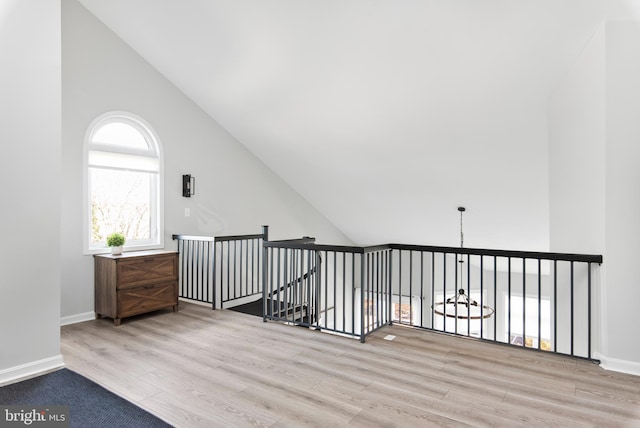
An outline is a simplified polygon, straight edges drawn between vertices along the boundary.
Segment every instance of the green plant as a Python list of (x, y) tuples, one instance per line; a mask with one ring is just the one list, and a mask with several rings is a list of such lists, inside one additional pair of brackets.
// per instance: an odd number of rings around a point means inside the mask
[(109, 235), (108, 235), (106, 240), (107, 246), (112, 247), (116, 247), (124, 245), (125, 241), (125, 237), (123, 234), (119, 233), (116, 232)]

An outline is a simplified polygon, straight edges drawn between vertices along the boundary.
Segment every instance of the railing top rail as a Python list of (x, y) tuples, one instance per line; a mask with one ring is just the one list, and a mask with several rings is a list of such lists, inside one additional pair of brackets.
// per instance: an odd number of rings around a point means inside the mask
[(388, 250), (392, 247), (388, 244), (384, 244), (382, 245), (378, 245), (363, 247), (365, 253), (381, 251)]
[[(336, 245), (316, 244), (313, 237), (304, 237), (295, 239), (264, 242), (265, 248), (276, 248), (299, 249), (362, 254), (390, 249), (453, 254), (464, 254), (495, 257), (565, 261), (595, 263), (601, 264), (604, 260), (602, 255), (526, 251), (468, 248), (404, 244), (385, 244), (365, 247)], [(251, 235), (237, 235), (212, 237), (208, 236), (182, 235), (172, 235), (172, 239), (184, 240), (211, 241), (219, 242), (249, 239), (264, 239), (264, 234), (253, 234)]]
[(282, 240), (274, 240), (268, 242), (275, 243), (314, 243), (316, 238), (312, 237), (308, 237), (304, 236), (306, 237), (292, 239)]
[(215, 239), (216, 242), (229, 241), (239, 240), (252, 239), (260, 239), (264, 238), (264, 234), (253, 234), (249, 235), (238, 235), (220, 236), (216, 236)]
[(187, 235), (175, 234), (171, 236), (173, 240), (184, 240), (205, 241), (214, 241), (215, 238), (210, 236), (205, 236)]
[(267, 248), (302, 249), (322, 251), (349, 252), (354, 253), (364, 253), (365, 248), (361, 247), (332, 245), (318, 244), (307, 242), (300, 242), (295, 240), (293, 241), (268, 241), (264, 242), (264, 247)]
[(240, 235), (218, 236), (213, 237), (211, 236), (185, 235), (179, 234), (175, 234), (171, 236), (173, 240), (183, 240), (206, 241), (214, 241), (218, 242), (225, 241), (241, 240), (250, 239), (260, 239), (264, 238), (264, 234)]
[(393, 249), (415, 251), (477, 255), (484, 256), (507, 257), (527, 259), (533, 259), (567, 261), (601, 263), (603, 262), (603, 255), (598, 255), (579, 254), (567, 253), (538, 252), (528, 251), (506, 250), (468, 248), (433, 246), (398, 244), (388, 244)]
[(568, 261), (594, 263), (602, 264), (603, 260), (602, 255), (577, 254), (507, 250), (469, 248), (434, 246), (418, 245), (396, 244), (387, 244), (365, 247), (329, 245), (299, 242), (293, 241), (269, 241), (264, 243), (265, 247), (270, 248), (304, 249), (309, 250), (342, 252), (362, 254), (389, 249), (442, 253), (461, 254), (466, 254), (482, 256), (490, 256), (512, 258)]

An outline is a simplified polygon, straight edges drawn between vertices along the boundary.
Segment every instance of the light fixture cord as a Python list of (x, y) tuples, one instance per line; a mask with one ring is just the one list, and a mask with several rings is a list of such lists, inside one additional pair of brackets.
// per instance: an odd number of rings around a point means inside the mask
[(461, 248), (463, 248), (464, 237), (463, 232), (463, 211), (460, 211), (460, 234), (461, 244)]
[[(460, 238), (461, 244), (460, 243), (461, 250), (464, 246), (463, 221), (463, 216), (464, 208), (460, 207), (462, 208), (459, 208), (460, 216)], [(459, 266), (460, 268), (460, 286), (459, 293), (461, 289), (462, 291), (463, 277), (463, 266), (464, 261), (463, 254), (460, 254)], [(457, 315), (457, 300), (458, 300), (456, 295), (456, 317)]]

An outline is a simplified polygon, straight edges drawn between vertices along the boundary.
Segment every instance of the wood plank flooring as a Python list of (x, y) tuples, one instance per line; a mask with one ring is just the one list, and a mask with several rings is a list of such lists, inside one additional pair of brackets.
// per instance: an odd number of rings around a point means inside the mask
[[(208, 308), (181, 302), (179, 312), (164, 311), (124, 320), (121, 326), (115, 327), (110, 319), (101, 319), (62, 327), (62, 351), (67, 367), (93, 380), (177, 427), (315, 427), (520, 426), (559, 426), (640, 427), (640, 377), (606, 371), (594, 364), (572, 358), (517, 349), (397, 326), (385, 328), (368, 338), (365, 344), (351, 339), (271, 322), (263, 323), (261, 318), (225, 310), (212, 311)], [(385, 340), (386, 335), (395, 335), (394, 341)]]

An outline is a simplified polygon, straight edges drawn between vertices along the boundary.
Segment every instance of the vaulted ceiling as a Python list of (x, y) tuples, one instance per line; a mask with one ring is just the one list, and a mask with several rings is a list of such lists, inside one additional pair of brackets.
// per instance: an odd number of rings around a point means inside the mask
[(547, 102), (551, 92), (605, 19), (635, 19), (639, 8), (630, 0), (210, 0), (78, 0), (111, 29), (359, 245), (392, 242), (457, 245), (459, 237), (458, 205), (465, 205), (465, 245), (472, 247), (544, 250), (548, 249), (548, 167)]

